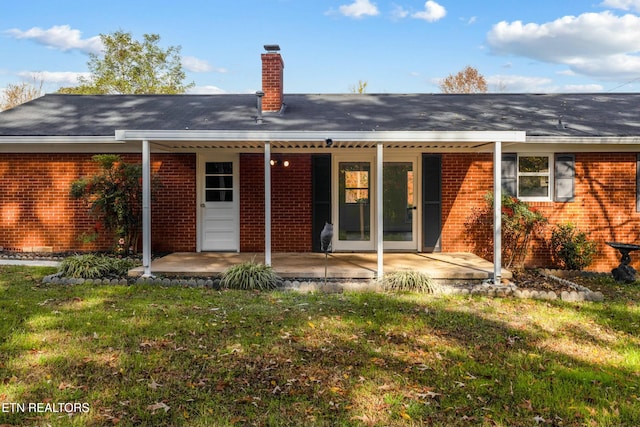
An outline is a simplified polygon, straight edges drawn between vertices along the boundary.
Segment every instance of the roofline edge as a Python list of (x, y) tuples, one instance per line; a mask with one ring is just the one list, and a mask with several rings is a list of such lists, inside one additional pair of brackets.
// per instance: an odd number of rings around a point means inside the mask
[(402, 142), (474, 142), (483, 143), (499, 141), (504, 142), (526, 142), (526, 132), (522, 131), (330, 131), (268, 131), (212, 130), (135, 130), (120, 129), (115, 131), (115, 139), (119, 141), (139, 141), (143, 140), (156, 141), (297, 141), (302, 142), (323, 141), (329, 138), (335, 141)]

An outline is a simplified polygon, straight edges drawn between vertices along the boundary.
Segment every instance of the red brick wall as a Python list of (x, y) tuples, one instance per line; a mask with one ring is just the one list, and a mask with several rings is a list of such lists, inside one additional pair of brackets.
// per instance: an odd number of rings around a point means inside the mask
[(152, 247), (154, 251), (196, 252), (196, 211), (197, 207), (196, 194), (196, 154), (153, 154), (151, 158), (152, 162), (152, 172), (158, 175), (160, 184), (154, 193), (152, 204)]
[[(97, 169), (89, 154), (0, 154), (0, 247), (18, 250), (36, 247), (52, 247), (54, 251), (110, 249), (112, 241), (104, 235), (94, 243), (84, 243), (78, 239), (81, 233), (93, 232), (96, 223), (81, 202), (70, 198), (69, 190), (72, 180), (95, 173)], [(640, 235), (640, 214), (636, 212), (636, 153), (576, 153), (575, 201), (570, 203), (538, 202), (530, 203), (550, 220), (541, 239), (534, 240), (527, 262), (527, 266), (550, 266), (550, 252), (544, 242), (550, 238), (553, 225), (570, 221), (590, 234), (598, 243), (599, 256), (589, 270), (607, 271), (617, 265), (620, 256), (604, 241), (638, 242)], [(159, 176), (161, 184), (155, 194), (152, 207), (152, 248), (157, 251), (196, 251), (196, 154), (153, 154), (152, 171)], [(443, 252), (478, 251), (468, 236), (468, 223), (474, 209), (485, 206), (484, 196), (493, 186), (492, 154), (442, 154), (442, 217), (443, 221), (442, 248)], [(274, 158), (290, 160), (291, 167), (272, 166), (272, 249), (278, 252), (297, 252), (312, 251), (312, 208), (311, 155), (295, 154)], [(264, 251), (264, 177), (263, 154), (240, 154), (240, 197), (241, 251)], [(128, 161), (140, 161), (140, 155), (122, 155)], [(640, 268), (635, 253), (633, 266)]]
[[(96, 228), (96, 221), (81, 201), (73, 200), (69, 195), (71, 182), (81, 177), (91, 175), (99, 170), (88, 154), (0, 154), (0, 245), (6, 250), (28, 250), (35, 247), (50, 247), (54, 251), (86, 251), (111, 249), (113, 241), (103, 232), (95, 242), (82, 242), (78, 237), (83, 233), (93, 233)], [(159, 174), (162, 185), (152, 207), (153, 222), (152, 241), (156, 250), (195, 250), (195, 155), (163, 155), (152, 155), (153, 172)], [(127, 154), (122, 156), (128, 162), (140, 161), (140, 156)]]
[(442, 154), (442, 248), (442, 252), (472, 251), (472, 247), (468, 237), (465, 225), (474, 209), (485, 205), (485, 196), (493, 187), (493, 166), (491, 154)]
[[(283, 156), (274, 155), (275, 159), (291, 161), (288, 168), (278, 165), (271, 167), (272, 193), (272, 251), (277, 252), (304, 252), (312, 250), (312, 202), (311, 155), (301, 154)], [(264, 154), (240, 154), (240, 250), (244, 252), (264, 252)]]
[[(604, 243), (606, 241), (618, 241), (628, 243), (638, 243), (640, 235), (640, 215), (636, 210), (636, 153), (576, 153), (575, 201), (570, 203), (531, 203), (548, 217), (550, 226), (546, 228), (545, 238), (550, 240), (552, 226), (557, 224), (572, 223), (582, 230), (590, 232), (590, 237), (598, 242), (598, 255), (596, 261), (587, 269), (595, 271), (608, 271), (617, 266), (620, 257), (618, 252)], [(534, 266), (548, 266), (549, 252), (539, 241), (528, 260), (528, 264)], [(634, 268), (640, 268), (637, 252), (632, 258)]]
[[(550, 238), (553, 227), (558, 224), (572, 223), (582, 230), (590, 232), (590, 237), (598, 242), (598, 254), (596, 260), (588, 269), (594, 271), (608, 271), (619, 263), (619, 254), (603, 242), (607, 241), (638, 242), (640, 235), (640, 214), (636, 212), (636, 153), (576, 153), (575, 201), (566, 203), (546, 202), (530, 202), (531, 206), (542, 212), (549, 221), (542, 236), (533, 240), (526, 262), (528, 267), (547, 267), (551, 265), (551, 253), (546, 243)], [(442, 213), (443, 217), (442, 248), (443, 252), (466, 251), (492, 253), (492, 248), (482, 247), (483, 243), (470, 241), (466, 224), (474, 209), (485, 206), (484, 195), (493, 188), (492, 154), (442, 154), (443, 193), (442, 198)], [(640, 261), (634, 261), (633, 266), (640, 269)]]

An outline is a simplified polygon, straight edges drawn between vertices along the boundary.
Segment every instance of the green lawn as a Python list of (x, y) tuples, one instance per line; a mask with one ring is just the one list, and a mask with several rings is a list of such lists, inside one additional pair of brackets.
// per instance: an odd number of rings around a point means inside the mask
[[(375, 425), (598, 426), (640, 426), (640, 286), (620, 286), (606, 280), (592, 285), (606, 294), (605, 303), (573, 303), (476, 297), (359, 293), (331, 294), (264, 293), (173, 287), (40, 284), (40, 278), (53, 270), (0, 266), (0, 425), (32, 426), (141, 425), (155, 426), (282, 425)], [(74, 415), (57, 411), (65, 405), (78, 410)]]

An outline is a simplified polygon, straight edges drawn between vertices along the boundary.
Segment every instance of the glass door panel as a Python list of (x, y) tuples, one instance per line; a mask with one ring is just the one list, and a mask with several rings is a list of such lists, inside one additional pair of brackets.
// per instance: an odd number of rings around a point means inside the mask
[(385, 249), (398, 250), (417, 250), (416, 228), (417, 220), (416, 192), (417, 188), (415, 181), (415, 160), (383, 162), (383, 237)]
[(370, 162), (339, 162), (339, 198), (338, 239), (341, 241), (371, 241), (371, 167)]
[(384, 241), (409, 241), (413, 240), (413, 216), (415, 207), (414, 202), (414, 187), (413, 162), (385, 162), (383, 168), (383, 230)]

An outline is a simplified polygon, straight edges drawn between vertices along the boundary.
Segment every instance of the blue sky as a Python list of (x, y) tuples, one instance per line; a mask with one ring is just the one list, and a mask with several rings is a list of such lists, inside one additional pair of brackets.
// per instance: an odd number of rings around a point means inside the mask
[(88, 52), (100, 53), (99, 35), (124, 30), (140, 41), (145, 33), (159, 33), (161, 47), (180, 46), (188, 81), (195, 82), (194, 93), (246, 93), (260, 90), (260, 57), (264, 44), (279, 44), (285, 63), (285, 93), (347, 93), (361, 81), (367, 81), (367, 93), (439, 93), (438, 81), (468, 65), (475, 67), (488, 81), (490, 92), (637, 92), (640, 88), (640, 0), (346, 0), (113, 0), (97, 3), (84, 0), (24, 0), (2, 2), (0, 9), (0, 88), (25, 81), (43, 80), (45, 92), (54, 92), (58, 87), (74, 85), (79, 74), (87, 72)]

